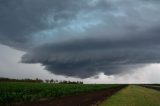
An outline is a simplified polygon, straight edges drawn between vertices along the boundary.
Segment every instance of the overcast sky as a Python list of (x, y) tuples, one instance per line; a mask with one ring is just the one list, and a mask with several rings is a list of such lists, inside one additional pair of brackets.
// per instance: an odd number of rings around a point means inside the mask
[(0, 0), (0, 77), (21, 78), (40, 78), (45, 79), (50, 78), (62, 80), (64, 79), (71, 80), (82, 80), (86, 83), (160, 83), (160, 63), (160, 1), (156, 0)]

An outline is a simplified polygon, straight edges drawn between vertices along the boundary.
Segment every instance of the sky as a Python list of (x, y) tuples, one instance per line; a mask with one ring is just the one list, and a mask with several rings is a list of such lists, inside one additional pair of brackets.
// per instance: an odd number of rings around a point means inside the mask
[(87, 83), (160, 83), (160, 49), (160, 5), (160, 1), (156, 0), (33, 0), (0, 0), (0, 77), (19, 78), (37, 78), (46, 79), (51, 78), (61, 80), (81, 80)]

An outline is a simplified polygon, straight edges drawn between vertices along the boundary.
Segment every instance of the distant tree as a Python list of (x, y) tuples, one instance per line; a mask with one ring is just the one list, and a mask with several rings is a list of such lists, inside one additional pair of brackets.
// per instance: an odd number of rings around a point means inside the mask
[(58, 83), (58, 80), (55, 80), (55, 83)]
[(43, 82), (43, 80), (36, 78), (35, 80), (31, 79), (14, 79), (4, 78), (0, 78), (0, 81), (15, 82), (28, 82), (41, 83)]
[(51, 78), (50, 83), (53, 83), (55, 81), (52, 79)]
[(49, 84), (49, 80), (45, 80), (47, 84), (48, 82)]
[[(43, 80), (37, 78), (35, 79), (27, 79), (29, 78), (25, 79), (14, 79), (4, 78), (0, 78), (0, 81), (4, 81), (7, 82), (5, 81), (10, 82), (26, 82), (39, 83), (43, 83)], [(61, 81), (63, 80), (58, 81), (58, 80), (51, 79), (51, 80), (46, 79), (45, 82), (48, 83), (53, 83), (66, 84), (83, 84), (83, 82), (81, 81), (72, 81), (68, 80), (70, 81), (65, 80)]]

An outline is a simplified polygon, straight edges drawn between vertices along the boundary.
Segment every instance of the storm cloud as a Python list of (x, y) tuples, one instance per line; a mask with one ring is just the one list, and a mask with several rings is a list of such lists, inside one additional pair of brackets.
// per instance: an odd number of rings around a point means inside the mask
[(42, 64), (49, 71), (55, 74), (75, 77), (86, 78), (102, 73), (109, 75), (128, 73), (133, 69), (141, 67), (151, 63), (160, 63), (160, 14), (159, 7), (160, 3), (156, 0), (133, 0), (135, 1), (127, 0), (33, 0), (14, 0), (16, 1), (8, 0), (0, 0), (0, 43), (25, 52), (27, 53), (22, 58), (22, 62), (31, 64), (38, 63)]
[[(89, 38), (84, 40), (84, 39), (69, 41), (58, 43), (54, 43), (46, 44), (42, 46), (35, 48), (26, 54), (22, 57), (22, 61), (26, 63), (42, 63), (42, 65), (46, 66), (46, 69), (56, 74), (64, 75), (69, 76), (74, 76), (83, 78), (92, 76), (97, 74), (101, 72), (105, 73), (106, 75), (121, 74), (125, 72), (127, 72), (133, 68), (137, 68), (140, 67), (145, 66), (145, 64), (153, 63), (157, 63), (160, 62), (159, 47), (160, 43), (159, 42), (159, 36), (157, 31), (155, 36), (153, 31), (148, 30), (144, 32), (144, 35), (145, 36), (137, 37), (141, 35), (138, 35), (137, 33), (134, 37), (126, 38), (115, 40), (109, 40), (104, 38), (102, 39), (93, 39)], [(149, 36), (152, 34), (152, 37)], [(143, 33), (139, 33), (142, 35)]]

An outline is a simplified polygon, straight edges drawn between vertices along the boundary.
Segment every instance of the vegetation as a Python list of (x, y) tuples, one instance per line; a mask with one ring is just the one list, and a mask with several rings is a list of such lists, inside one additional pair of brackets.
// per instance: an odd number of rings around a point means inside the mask
[(83, 84), (83, 82), (81, 81), (65, 81), (67, 80), (60, 81), (52, 79), (48, 80), (50, 79), (48, 79), (44, 81), (40, 79), (36, 78), (37, 79), (16, 79), (4, 78), (0, 78), (0, 82), (25, 82), (38, 83), (44, 83), (42, 82), (49, 83), (53, 83), (66, 84)]
[(160, 84), (144, 84), (142, 85), (139, 86), (150, 87), (160, 87)]
[(144, 87), (133, 85), (128, 86), (127, 88), (123, 89), (116, 94), (114, 95), (110, 98), (105, 101), (101, 104), (99, 105), (102, 106), (160, 106), (160, 92), (155, 90), (149, 89)]
[(141, 86), (153, 89), (160, 91), (160, 84), (143, 84), (145, 85), (141, 85)]
[(42, 80), (37, 78), (35, 79), (16, 79), (4, 78), (0, 78), (0, 82), (27, 82), (38, 83), (42, 83), (44, 81)]
[(34, 101), (43, 98), (52, 98), (64, 96), (69, 95), (78, 94), (80, 93), (94, 91), (109, 88), (114, 87), (119, 85), (108, 85), (88, 84), (58, 84), (40, 83), (36, 83), (18, 82), (0, 82), (0, 103), (4, 103), (2, 104), (8, 103), (17, 102)]

